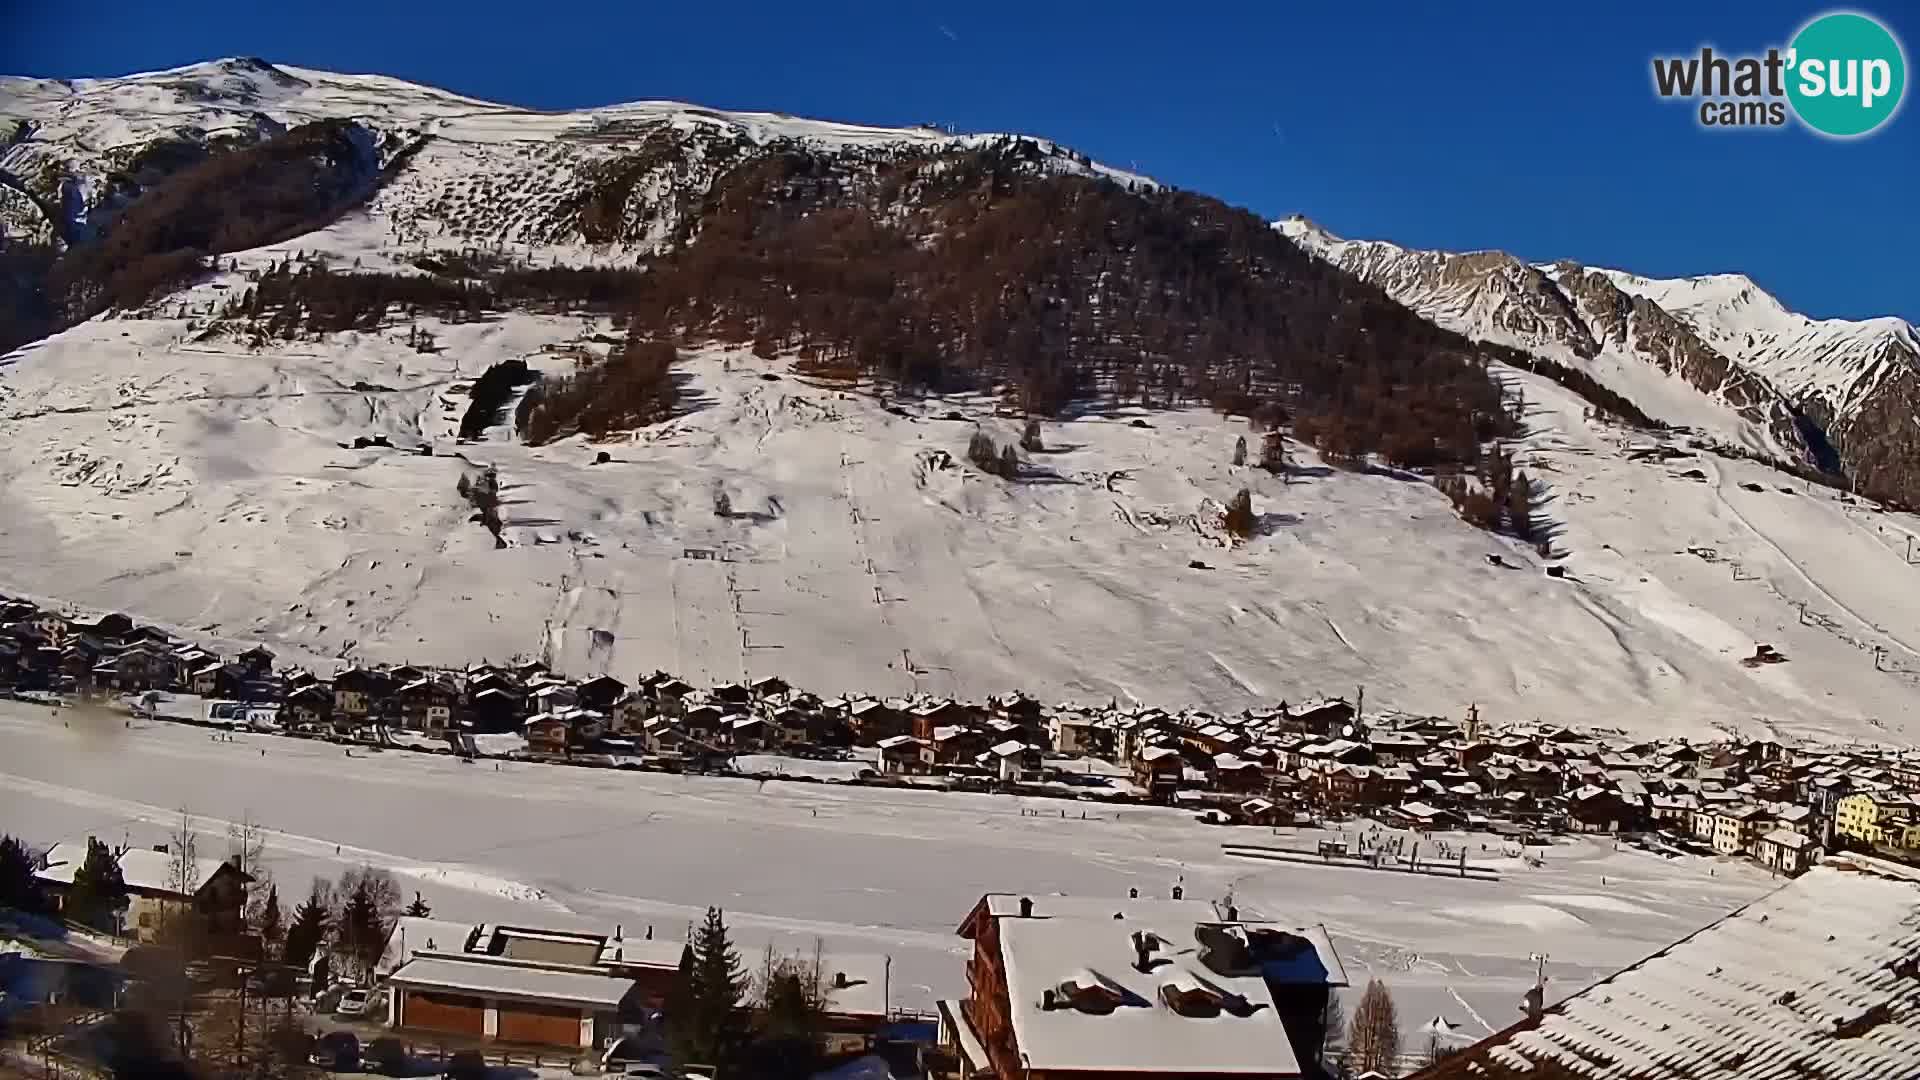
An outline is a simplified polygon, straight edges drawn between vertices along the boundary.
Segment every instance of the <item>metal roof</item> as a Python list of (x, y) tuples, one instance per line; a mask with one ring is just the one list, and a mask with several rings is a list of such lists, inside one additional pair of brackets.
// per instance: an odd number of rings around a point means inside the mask
[(1887, 1080), (1920, 1077), (1920, 871), (1865, 857), (1845, 856), (1822, 863), (1801, 878), (1547, 1010), (1536, 1024), (1522, 1023), (1464, 1050), (1460, 1056), (1415, 1075), (1415, 1080), (1681, 1080)]

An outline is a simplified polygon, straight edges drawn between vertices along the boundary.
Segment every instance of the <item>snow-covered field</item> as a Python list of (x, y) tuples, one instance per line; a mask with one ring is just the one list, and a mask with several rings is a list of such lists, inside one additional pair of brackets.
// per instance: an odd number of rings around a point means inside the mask
[[(1521, 455), (1570, 576), (1549, 580), (1531, 549), (1462, 525), (1439, 494), (1417, 478), (1308, 469), (1292, 483), (1228, 462), (1244, 424), (1203, 411), (1082, 415), (1050, 423), (1020, 485), (983, 477), (960, 460), (976, 421), (1006, 440), (1018, 427), (978, 401), (885, 402), (870, 392), (813, 386), (745, 353), (698, 353), (684, 364), (687, 413), (623, 442), (524, 447), (501, 429), (479, 444), (454, 445), (467, 383), (500, 359), (563, 370), (609, 326), (577, 318), (514, 314), (433, 327), (442, 351), (413, 352), (403, 326), (254, 351), (226, 341), (192, 343), (181, 319), (97, 319), (0, 360), (0, 589), (128, 613), (222, 643), (267, 643), (291, 660), (350, 658), (456, 664), (547, 652), (565, 670), (633, 676), (658, 667), (708, 682), (777, 672), (820, 693), (925, 691), (975, 697), (1020, 687), (1048, 698), (1237, 707), (1365, 687), (1366, 704), (1457, 716), (1472, 702), (1492, 721), (1542, 719), (1695, 735), (1726, 726), (1821, 736), (1911, 739), (1920, 727), (1920, 568), (1904, 562), (1914, 518), (1874, 513), (1756, 465), (1698, 457), (1661, 464), (1626, 460), (1629, 433), (1588, 423), (1583, 402), (1548, 382), (1509, 371), (1535, 429)], [(510, 548), (497, 550), (454, 491), (470, 462), (499, 467)], [(1264, 535), (1228, 548), (1202, 504), (1251, 487)], [(201, 306), (243, 285), (230, 274), (181, 298)], [(1738, 664), (1763, 641), (1792, 660), (1756, 670)], [(297, 243), (351, 245), (368, 238), (348, 227)], [(242, 266), (277, 259), (276, 249), (241, 256)], [(343, 448), (377, 434), (394, 448)], [(715, 516), (720, 491), (735, 513)]]
[(1327, 926), (1353, 979), (1387, 978), (1409, 1029), (1442, 1015), (1471, 1035), (1505, 1026), (1535, 970), (1530, 954), (1546, 954), (1551, 992), (1563, 995), (1686, 934), (1770, 887), (1764, 873), (1742, 862), (1669, 861), (1598, 838), (1558, 842), (1537, 869), (1463, 836), (1473, 862), (1502, 874), (1498, 882), (1237, 859), (1221, 853), (1222, 842), (1310, 846), (1317, 834), (1210, 827), (1170, 809), (574, 769), (522, 763), (464, 765), (447, 757), (390, 752), (346, 758), (337, 746), (246, 733), (218, 743), (197, 729), (165, 724), (127, 728), (119, 716), (0, 702), (0, 828), (42, 844), (86, 834), (143, 844), (163, 840), (184, 807), (197, 817), (203, 855), (221, 852), (226, 822), (250, 816), (268, 829), (268, 863), (286, 904), (315, 876), (364, 862), (394, 870), (405, 890), (421, 890), (437, 917), (611, 929), (613, 923), (677, 938), (708, 904), (720, 904), (748, 956), (765, 945), (891, 955), (894, 1005), (925, 1009), (932, 997), (963, 993), (966, 944), (952, 932), (983, 891), (1162, 896), (1182, 880), (1190, 897), (1226, 898), (1262, 918)]

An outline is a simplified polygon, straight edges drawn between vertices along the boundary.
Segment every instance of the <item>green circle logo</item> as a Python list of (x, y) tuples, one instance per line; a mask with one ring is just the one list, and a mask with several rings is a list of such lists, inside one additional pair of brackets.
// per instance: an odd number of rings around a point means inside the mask
[(1905, 83), (1905, 57), (1898, 42), (1886, 28), (1870, 17), (1848, 11), (1820, 16), (1802, 28), (1790, 44), (1787, 95), (1797, 116), (1813, 130), (1830, 136), (1849, 137), (1870, 133), (1893, 116), (1902, 100)]

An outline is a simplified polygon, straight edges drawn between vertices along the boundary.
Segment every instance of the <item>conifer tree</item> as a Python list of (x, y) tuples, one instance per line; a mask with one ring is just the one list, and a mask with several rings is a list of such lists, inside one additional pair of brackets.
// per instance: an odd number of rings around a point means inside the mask
[(329, 921), (329, 904), (325, 882), (317, 878), (309, 897), (295, 909), (292, 921), (286, 933), (283, 961), (290, 966), (304, 970), (325, 938)]
[(117, 860), (103, 842), (91, 837), (88, 841), (88, 851), (81, 866), (77, 869), (65, 905), (66, 914), (78, 921), (101, 928), (111, 925), (111, 918), (126, 907), (128, 895)]
[(1238, 538), (1247, 539), (1254, 534), (1257, 519), (1254, 512), (1249, 489), (1242, 488), (1233, 498), (1227, 506), (1224, 522), (1225, 531)]
[(1521, 472), (1513, 477), (1506, 504), (1509, 526), (1514, 535), (1522, 539), (1532, 539), (1533, 525), (1531, 509), (1531, 484), (1525, 473)]
[(37, 912), (43, 908), (43, 897), (34, 876), (37, 860), (24, 842), (10, 835), (0, 836), (0, 907), (29, 912)]
[(404, 914), (410, 917), (421, 918), (431, 917), (431, 908), (424, 900), (420, 892), (416, 891), (415, 899), (406, 908)]
[(263, 942), (271, 949), (279, 943), (283, 932), (281, 912), (277, 896), (277, 885), (271, 885), (259, 913), (257, 924), (257, 930)]
[(722, 914), (719, 908), (709, 908), (705, 922), (696, 934), (684, 1001), (685, 1020), (672, 1022), (670, 1039), (681, 1064), (707, 1064), (723, 1071), (744, 1044), (746, 1032), (743, 998), (747, 983), (739, 956), (729, 942)]

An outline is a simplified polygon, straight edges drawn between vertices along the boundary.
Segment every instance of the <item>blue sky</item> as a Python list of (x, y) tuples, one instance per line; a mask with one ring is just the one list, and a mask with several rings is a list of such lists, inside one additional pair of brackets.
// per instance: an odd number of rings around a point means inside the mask
[[(1823, 6), (1750, 0), (1736, 4), (1629, 3), (1585, 9), (1498, 0), (1469, 6), (1366, 3), (1133, 4), (923, 4), (691, 3), (305, 2), (267, 4), (98, 0), (85, 4), (28, 3), (10, 15), (0, 72), (65, 77), (111, 75), (239, 54), (313, 67), (384, 73), (544, 109), (656, 97), (886, 124), (925, 122), (1047, 135), (1106, 160), (1274, 217), (1300, 211), (1341, 235), (1444, 248), (1502, 247), (1530, 259), (1570, 258), (1659, 276), (1738, 270), (1811, 315), (1920, 314), (1920, 109), (1910, 100), (1891, 124), (1866, 140), (1826, 141), (1796, 129), (1731, 133), (1700, 130), (1689, 107), (1654, 99), (1649, 58), (1715, 48), (1742, 52), (1784, 42)], [(1885, 0), (1862, 9), (1893, 25), (1912, 61), (1920, 51), (1920, 14)]]

